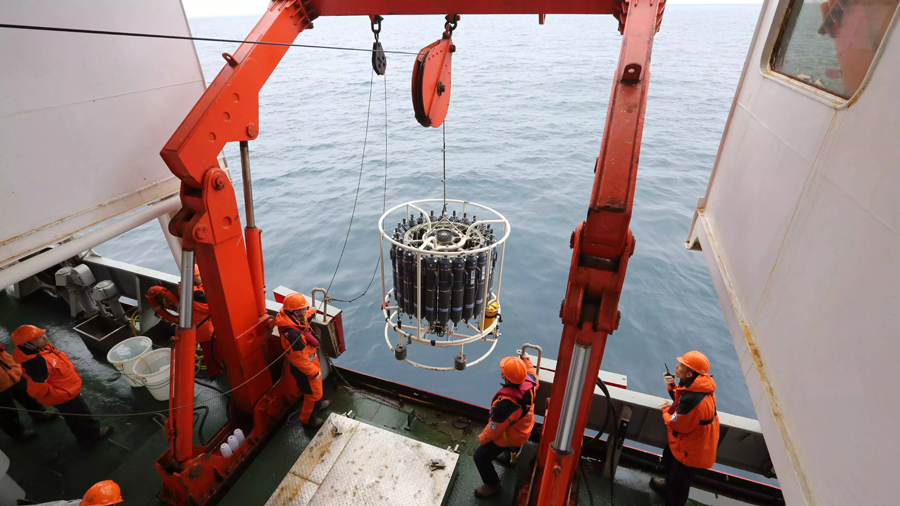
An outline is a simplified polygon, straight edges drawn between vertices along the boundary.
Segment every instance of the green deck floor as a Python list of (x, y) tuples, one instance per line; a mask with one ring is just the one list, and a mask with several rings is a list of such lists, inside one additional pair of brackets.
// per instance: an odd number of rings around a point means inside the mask
[[(62, 419), (35, 426), (40, 436), (32, 442), (19, 445), (0, 432), (0, 448), (11, 460), (9, 475), (26, 490), (29, 499), (38, 502), (79, 498), (91, 484), (104, 479), (114, 479), (122, 488), (125, 505), (162, 505), (156, 498), (161, 482), (152, 464), (168, 447), (164, 434), (150, 415), (103, 417), (101, 423), (114, 427), (114, 433), (105, 440), (85, 445), (77, 444)], [(476, 436), (484, 426), (475, 422), (463, 429), (456, 428), (452, 422), (456, 417), (431, 409), (343, 386), (333, 376), (326, 381), (325, 397), (332, 401), (330, 412), (346, 413), (352, 410), (356, 419), (441, 448), (458, 448), (460, 455), (456, 477), (446, 503), (450, 505), (511, 505), (521, 469), (507, 469), (497, 465), (503, 483), (504, 493), (489, 500), (477, 500), (472, 492), (481, 482), (471, 457), (478, 444)], [(65, 303), (46, 294), (33, 294), (19, 303), (5, 292), (0, 292), (0, 333), (0, 341), (10, 347), (9, 333), (21, 324), (32, 323), (47, 329), (52, 342), (71, 356), (83, 379), (83, 396), (95, 413), (123, 415), (165, 409), (168, 404), (154, 400), (145, 388), (133, 388), (100, 356), (89, 351), (71, 327)], [(263, 505), (309, 442), (312, 435), (298, 425), (288, 427), (283, 425), (219, 502), (224, 506), (244, 506)], [(620, 467), (616, 482), (616, 504), (620, 506), (662, 504), (662, 498), (649, 491), (646, 485), (650, 475)], [(599, 464), (584, 458), (578, 504), (599, 506), (611, 504), (608, 482), (601, 478)], [(212, 436), (225, 423), (226, 399), (219, 397), (206, 403), (211, 409), (203, 430), (205, 438)], [(403, 429), (412, 410), (426, 421), (416, 420), (411, 430)], [(740, 504), (708, 495), (707, 504)], [(200, 386), (200, 399), (212, 397), (215, 391)], [(533, 444), (526, 449), (520, 462), (527, 462), (534, 451)], [(26, 426), (33, 427), (32, 422), (23, 415)], [(224, 377), (216, 384), (225, 389)]]

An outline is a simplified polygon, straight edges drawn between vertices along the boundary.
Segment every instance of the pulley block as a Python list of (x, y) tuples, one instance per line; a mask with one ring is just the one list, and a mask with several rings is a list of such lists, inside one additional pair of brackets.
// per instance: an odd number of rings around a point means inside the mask
[(372, 66), (376, 74), (381, 75), (385, 74), (387, 63), (385, 54), (382, 46), (380, 42), (377, 41), (373, 43), (372, 58)]
[(385, 52), (379, 40), (379, 36), (381, 29), (381, 24), (383, 20), (383, 16), (371, 16), (371, 29), (375, 40), (373, 44), (372, 55), (372, 63), (373, 71), (380, 76), (385, 74), (387, 64)]
[(448, 33), (443, 38), (427, 46), (420, 51), (415, 62), (412, 77), (412, 99), (416, 119), (424, 127), (439, 127), (443, 122), (447, 113), (449, 105), (451, 88), (451, 65), (452, 53), (456, 50)]

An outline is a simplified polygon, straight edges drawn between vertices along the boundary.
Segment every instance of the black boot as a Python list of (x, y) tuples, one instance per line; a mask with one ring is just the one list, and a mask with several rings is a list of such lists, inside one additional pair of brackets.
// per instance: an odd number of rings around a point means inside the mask
[(312, 417), (309, 422), (303, 423), (304, 428), (311, 429), (317, 429), (321, 427), (324, 422), (322, 419), (316, 417)]
[(314, 407), (314, 412), (318, 412), (327, 408), (330, 406), (330, 401), (325, 399), (324, 399), (317, 402), (316, 403)]
[(489, 498), (498, 494), (502, 491), (501, 487), (499, 485), (495, 486), (490, 486), (485, 484), (480, 486), (475, 489), (475, 496), (482, 499)]

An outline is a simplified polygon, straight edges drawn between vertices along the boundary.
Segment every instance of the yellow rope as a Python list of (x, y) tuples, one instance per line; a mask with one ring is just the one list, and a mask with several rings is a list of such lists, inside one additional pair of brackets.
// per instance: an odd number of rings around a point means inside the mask
[(201, 348), (198, 344), (195, 351), (195, 374), (207, 369), (204, 360)]

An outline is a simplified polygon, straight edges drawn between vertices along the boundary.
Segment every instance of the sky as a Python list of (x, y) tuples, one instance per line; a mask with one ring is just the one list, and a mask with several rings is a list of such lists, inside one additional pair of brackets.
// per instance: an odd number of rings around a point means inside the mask
[[(233, 16), (246, 15), (262, 15), (270, 0), (182, 0), (187, 16), (192, 17)], [(668, 5), (687, 4), (733, 4), (762, 3), (762, 0), (668, 0)]]

